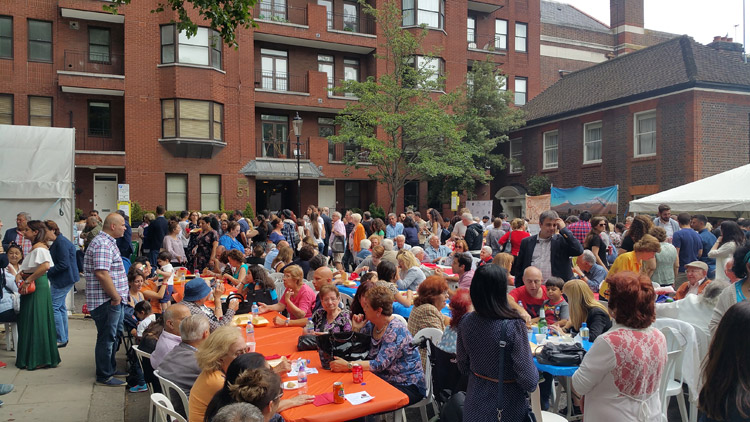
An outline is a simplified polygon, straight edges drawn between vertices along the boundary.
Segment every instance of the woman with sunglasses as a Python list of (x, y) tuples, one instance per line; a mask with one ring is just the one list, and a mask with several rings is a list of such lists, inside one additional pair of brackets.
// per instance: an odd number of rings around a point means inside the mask
[(606, 227), (608, 223), (605, 217), (597, 216), (591, 218), (591, 229), (584, 241), (584, 248), (592, 251), (596, 257), (597, 263), (604, 268), (608, 268), (607, 253), (607, 245), (602, 238), (602, 233), (606, 232)]

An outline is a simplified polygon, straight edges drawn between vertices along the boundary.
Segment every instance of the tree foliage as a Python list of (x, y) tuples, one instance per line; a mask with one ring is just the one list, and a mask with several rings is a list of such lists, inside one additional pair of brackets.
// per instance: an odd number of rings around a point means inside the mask
[[(396, 1), (392, 0), (381, 5), (378, 10), (363, 4), (366, 13), (374, 15), (382, 31), (383, 46), (376, 59), (385, 61), (387, 71), (377, 79), (370, 77), (365, 82), (347, 81), (338, 91), (354, 94), (360, 101), (349, 104), (337, 117), (336, 121), (340, 128), (339, 133), (329, 139), (336, 143), (346, 143), (352, 148), (343, 161), (351, 168), (366, 167), (371, 178), (387, 187), (391, 201), (390, 208), (395, 211), (397, 194), (409, 180), (451, 176), (457, 177), (470, 171), (461, 139), (463, 134), (449, 110), (456, 100), (456, 95), (442, 93), (444, 81), (429, 64), (435, 53), (423, 50), (422, 45), (427, 30), (419, 28), (413, 33), (401, 28), (401, 11)], [(417, 60), (416, 56), (423, 56), (426, 60)], [(360, 162), (366, 160), (369, 164), (364, 165)]]
[[(238, 27), (248, 28), (254, 24), (252, 10), (258, 0), (159, 0), (155, 9), (151, 10), (152, 13), (159, 13), (169, 9), (177, 12), (178, 18), (176, 22), (178, 29), (185, 32), (189, 38), (197, 34), (198, 24), (189, 17), (191, 5), (203, 19), (209, 22), (211, 27), (219, 32), (224, 42), (231, 46), (237, 46), (236, 37), (236, 31)], [(111, 4), (102, 6), (105, 10), (116, 14), (121, 6), (130, 4), (132, 0), (111, 0)]]
[(551, 182), (547, 176), (537, 175), (531, 175), (527, 180), (528, 194), (532, 196), (536, 196), (550, 193), (551, 189)]

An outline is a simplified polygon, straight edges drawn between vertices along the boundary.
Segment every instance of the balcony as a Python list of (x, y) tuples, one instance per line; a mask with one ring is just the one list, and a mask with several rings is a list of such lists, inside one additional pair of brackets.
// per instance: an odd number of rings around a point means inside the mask
[(328, 163), (339, 163), (343, 162), (347, 155), (352, 154), (356, 155), (358, 163), (363, 163), (361, 164), (369, 163), (368, 157), (369, 153), (366, 151), (360, 151), (357, 147), (343, 143), (334, 143), (329, 141), (328, 146)]
[(257, 144), (256, 157), (261, 158), (292, 159), (296, 160), (298, 155), (301, 160), (310, 160), (310, 138), (304, 139), (300, 137), (299, 153), (297, 150), (297, 144), (296, 137), (290, 135), (288, 139), (279, 141), (264, 139), (258, 139)]
[(295, 93), (308, 93), (308, 79), (307, 75), (297, 75), (279, 72), (256, 70), (255, 75), (255, 85), (256, 89)]
[(329, 113), (344, 109), (352, 100), (356, 102), (357, 98), (336, 96), (328, 91), (329, 80), (324, 72), (311, 71), (301, 74), (295, 74), (267, 71), (257, 69), (255, 73), (255, 108), (283, 109), (288, 110), (322, 112)]
[(124, 54), (98, 54), (85, 51), (65, 50), (64, 54), (63, 69), (57, 70), (58, 82), (63, 92), (95, 95), (124, 96)]
[(289, 24), (303, 26), (307, 26), (308, 22), (307, 7), (302, 7), (274, 5), (274, 6), (258, 3), (255, 8), (254, 15), (256, 21), (283, 24)]
[(467, 46), (468, 50), (501, 55), (506, 55), (507, 49), (508, 37), (505, 35), (492, 35), (488, 36), (484, 35), (477, 35), (471, 32), (467, 33)]
[(60, 13), (63, 18), (75, 20), (84, 20), (119, 24), (123, 24), (125, 19), (124, 14), (127, 8), (121, 7), (116, 15), (102, 10), (104, 5), (110, 2), (106, 0), (99, 1), (81, 0), (58, 0), (57, 3), (60, 8)]
[(469, 0), (467, 6), (468, 10), (471, 10), (477, 12), (490, 14), (502, 8), (504, 1), (502, 0)]
[(124, 135), (121, 133), (113, 135), (110, 130), (103, 131), (102, 133), (94, 133), (84, 130), (76, 131), (76, 151), (81, 152), (124, 152)]
[(341, 31), (349, 33), (376, 35), (376, 21), (372, 16), (366, 15), (359, 15), (332, 13), (327, 13), (327, 23), (329, 31)]

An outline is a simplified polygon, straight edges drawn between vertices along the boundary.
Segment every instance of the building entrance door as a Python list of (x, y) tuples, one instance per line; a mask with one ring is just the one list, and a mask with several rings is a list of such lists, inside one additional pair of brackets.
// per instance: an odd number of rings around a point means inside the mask
[(117, 185), (118, 183), (116, 174), (94, 174), (94, 209), (98, 210), (100, 214), (106, 217), (107, 214), (116, 211), (117, 194)]

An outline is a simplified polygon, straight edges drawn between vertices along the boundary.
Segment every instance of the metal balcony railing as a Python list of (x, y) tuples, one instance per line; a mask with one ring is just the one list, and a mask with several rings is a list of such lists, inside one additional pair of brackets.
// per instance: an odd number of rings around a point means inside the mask
[(124, 54), (102, 53), (87, 51), (64, 50), (64, 71), (70, 71), (102, 74), (119, 75), (124, 75)]
[(470, 31), (467, 34), (467, 43), (469, 49), (487, 51), (506, 52), (508, 48), (508, 43), (509, 41), (507, 35), (479, 35)]
[(300, 137), (300, 146), (298, 152), (296, 138), (292, 133), (289, 138), (284, 140), (266, 139), (258, 139), (257, 144), (257, 157), (285, 159), (297, 159), (297, 154), (302, 159), (310, 159), (309, 153), (310, 143), (310, 139)]
[(375, 35), (375, 29), (376, 27), (375, 20), (372, 16), (366, 15), (365, 16), (353, 14), (339, 13), (328, 12), (327, 15), (327, 24), (329, 29), (339, 30), (348, 32), (366, 34)]
[(289, 23), (303, 25), (307, 25), (307, 7), (299, 7), (284, 5), (272, 0), (260, 0), (254, 10), (254, 18), (257, 20), (279, 23)]
[(255, 88), (278, 91), (308, 93), (308, 79), (307, 74), (301, 75), (293, 75), (288, 73), (273, 71), (256, 70), (255, 75)]
[(87, 151), (124, 151), (124, 134), (120, 133), (112, 134), (109, 130), (107, 134), (101, 133), (92, 134), (84, 128), (84, 130), (76, 131), (76, 150)]

